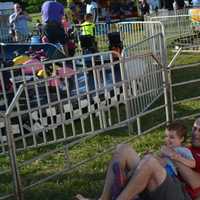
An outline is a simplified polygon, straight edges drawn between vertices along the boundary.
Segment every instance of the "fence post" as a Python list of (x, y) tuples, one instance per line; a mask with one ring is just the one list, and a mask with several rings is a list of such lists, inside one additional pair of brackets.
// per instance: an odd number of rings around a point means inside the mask
[(10, 160), (11, 167), (13, 180), (13, 185), (15, 193), (16, 200), (24, 200), (24, 198), (22, 190), (21, 180), (19, 172), (17, 165), (16, 152), (15, 143), (12, 131), (11, 123), (10, 120), (9, 115), (5, 115), (6, 132), (8, 145), (8, 149)]
[(176, 53), (174, 57), (173, 57), (171, 61), (168, 65), (167, 67), (168, 75), (169, 88), (169, 92), (170, 96), (169, 95), (170, 101), (170, 106), (171, 108), (170, 107), (171, 113), (171, 119), (174, 120), (174, 114), (173, 99), (173, 93), (172, 82), (171, 75), (171, 71), (170, 69), (173, 64), (175, 61), (177, 57), (178, 57), (182, 50), (182, 48), (179, 48), (179, 49)]
[(172, 115), (172, 110), (171, 101), (172, 97), (170, 86), (170, 72), (167, 66), (167, 51), (165, 41), (164, 33), (162, 33), (161, 36), (161, 44), (160, 42), (161, 48), (161, 52), (163, 68), (162, 72), (163, 76), (163, 80), (164, 94), (165, 107), (166, 119), (166, 123), (167, 123), (171, 122), (173, 118)]
[(120, 57), (120, 68), (121, 74), (123, 85), (122, 84), (124, 96), (125, 101), (126, 105), (125, 103), (126, 111), (126, 116), (128, 120), (128, 130), (130, 136), (132, 132), (133, 134), (133, 126), (131, 126), (131, 104), (129, 99), (129, 95), (128, 88), (129, 80), (127, 80), (126, 70), (125, 59), (125, 53), (123, 49), (122, 53), (122, 57)]
[(169, 90), (169, 92), (170, 96), (169, 94), (170, 104), (171, 118), (172, 122), (174, 119), (174, 113), (173, 98), (173, 90), (172, 85), (171, 72), (170, 67), (167, 67), (168, 75)]

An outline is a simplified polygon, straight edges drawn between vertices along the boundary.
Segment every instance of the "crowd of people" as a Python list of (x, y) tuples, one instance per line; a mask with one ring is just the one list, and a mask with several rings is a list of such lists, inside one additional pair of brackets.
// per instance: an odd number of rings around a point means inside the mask
[[(42, 4), (41, 8), (42, 22), (38, 19), (36, 26), (38, 33), (41, 37), (41, 42), (59, 43), (63, 46), (65, 54), (69, 56), (69, 46), (70, 42), (70, 38), (69, 34), (72, 29), (72, 24), (79, 23), (81, 26), (81, 33), (90, 35), (94, 36), (93, 30), (96, 23), (98, 19), (97, 8), (97, 3), (92, 0), (85, 0), (85, 6), (84, 19), (81, 13), (77, 8), (81, 9), (81, 5), (77, 6), (73, 1), (67, 3), (69, 4), (67, 9), (65, 13), (64, 7), (62, 4), (56, 1), (46, 1)], [(30, 16), (24, 11), (19, 3), (15, 3), (14, 6), (14, 13), (10, 15), (9, 19), (10, 27), (10, 31), (12, 38), (13, 42), (23, 42), (27, 41), (29, 34), (28, 21), (32, 20)]]
[[(141, 158), (135, 150), (126, 144), (118, 145), (111, 161), (109, 165), (103, 190), (99, 200), (137, 200), (199, 200), (200, 198), (200, 117), (193, 123), (191, 145), (186, 148), (182, 146), (182, 142), (186, 139), (186, 135), (187, 131), (185, 126), (180, 122), (173, 122), (166, 127), (165, 134), (165, 146), (162, 147), (159, 153), (155, 154), (148, 154)], [(80, 200), (90, 200), (79, 194), (75, 197)]]
[[(91, 15), (92, 19), (90, 23), (91, 27), (99, 20), (99, 11), (100, 11), (98, 3), (94, 0), (88, 0), (78, 1), (68, 0), (66, 10), (64, 10), (64, 6), (60, 3), (56, 1), (45, 1), (41, 7), (42, 21), (43, 22), (37, 21), (37, 28), (40, 35), (45, 34), (43, 35), (47, 37), (42, 41), (48, 41), (54, 43), (60, 42), (63, 46), (67, 56), (69, 52), (68, 49), (69, 35), (68, 35), (72, 28), (72, 24), (78, 24), (85, 27), (81, 31), (81, 33), (87, 32), (84, 30), (89, 29), (86, 26), (87, 23), (86, 16)], [(30, 16), (27, 12), (23, 10), (22, 6), (18, 2), (14, 6), (14, 12), (9, 18), (10, 27), (10, 31), (12, 38), (13, 42), (20, 42), (27, 41), (29, 34), (28, 22), (32, 20)], [(110, 23), (113, 16), (116, 17), (123, 18), (124, 15), (128, 15), (133, 13), (134, 7), (134, 3), (132, 0), (128, 0), (124, 1), (116, 0), (105, 9), (101, 9), (102, 11), (101, 16), (104, 16), (103, 20), (107, 23)], [(141, 0), (139, 4), (140, 11), (142, 16), (147, 15), (152, 11), (156, 13), (160, 6), (158, 0)], [(176, 5), (176, 9), (184, 8), (184, 0), (175, 0)], [(194, 7), (200, 4), (198, 0), (193, 0)], [(94, 36), (93, 34), (90, 35)]]
[[(46, 26), (46, 22), (55, 21), (57, 25), (58, 22), (64, 26), (65, 32), (73, 24), (80, 24), (85, 22), (85, 18), (88, 14), (92, 15), (92, 22), (94, 23), (98, 22), (100, 17), (108, 23), (111, 21), (112, 17), (117, 17), (121, 18), (124, 15), (132, 13), (134, 8), (134, 4), (132, 0), (127, 0), (122, 3), (120, 0), (116, 0), (111, 4), (104, 8), (100, 8), (99, 3), (95, 0), (85, 0), (79, 1), (67, 0), (67, 6), (65, 10), (63, 5), (57, 1), (45, 1), (41, 7), (42, 22), (37, 22), (37, 24), (42, 24)], [(16, 3), (14, 6), (14, 13), (9, 17), (10, 29), (11, 34), (14, 42), (22, 42), (27, 35), (29, 31), (28, 26), (28, 21), (31, 21), (31, 17), (25, 12), (20, 4)], [(45, 9), (45, 5), (47, 5), (46, 7)]]

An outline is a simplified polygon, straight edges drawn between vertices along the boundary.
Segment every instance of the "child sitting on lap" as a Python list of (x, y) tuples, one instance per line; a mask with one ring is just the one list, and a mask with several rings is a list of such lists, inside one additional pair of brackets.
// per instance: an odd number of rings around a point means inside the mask
[(177, 176), (177, 171), (175, 166), (173, 162), (174, 161), (180, 162), (187, 166), (191, 168), (195, 168), (196, 164), (192, 154), (190, 150), (187, 148), (183, 146), (183, 142), (184, 142), (187, 136), (187, 130), (185, 126), (182, 123), (178, 122), (174, 122), (172, 123), (166, 127), (165, 134), (165, 146), (162, 147), (160, 152), (161, 164), (163, 164), (166, 170), (168, 175), (173, 176)]

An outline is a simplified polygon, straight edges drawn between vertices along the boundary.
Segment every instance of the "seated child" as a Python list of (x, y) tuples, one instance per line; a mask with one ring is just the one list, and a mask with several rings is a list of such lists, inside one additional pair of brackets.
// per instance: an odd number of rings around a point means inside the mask
[(187, 130), (185, 126), (182, 123), (178, 122), (174, 122), (172, 123), (166, 127), (165, 134), (165, 146), (162, 147), (161, 150), (160, 154), (161, 158), (161, 163), (165, 165), (164, 166), (169, 176), (177, 176), (177, 171), (173, 161), (178, 161), (191, 168), (195, 168), (196, 164), (192, 154), (190, 150), (182, 145), (186, 138), (187, 134)]

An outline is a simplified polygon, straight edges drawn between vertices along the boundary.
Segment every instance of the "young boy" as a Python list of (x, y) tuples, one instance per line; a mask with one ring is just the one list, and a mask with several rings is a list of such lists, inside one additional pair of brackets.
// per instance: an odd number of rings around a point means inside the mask
[(85, 53), (84, 54), (90, 53), (94, 53), (97, 52), (97, 44), (95, 40), (95, 25), (92, 21), (93, 18), (92, 14), (86, 14), (85, 17), (85, 22), (81, 24), (81, 37), (80, 35), (81, 46)]
[[(192, 154), (190, 150), (186, 147), (182, 146), (184, 141), (186, 140), (187, 134), (187, 130), (185, 126), (182, 123), (178, 122), (174, 122), (167, 126), (166, 125), (165, 136), (165, 146), (162, 147), (160, 152), (161, 160), (164, 160), (164, 166), (168, 174), (172, 176), (176, 176), (177, 172), (175, 167), (173, 163), (173, 161), (177, 161), (191, 168), (195, 168), (196, 164)], [(173, 153), (174, 151), (177, 153), (175, 157)]]
[(81, 29), (82, 33), (80, 34), (85, 35), (89, 35), (94, 37), (95, 33), (95, 25), (92, 20), (93, 18), (92, 14), (86, 14), (85, 16), (85, 20), (81, 25)]

